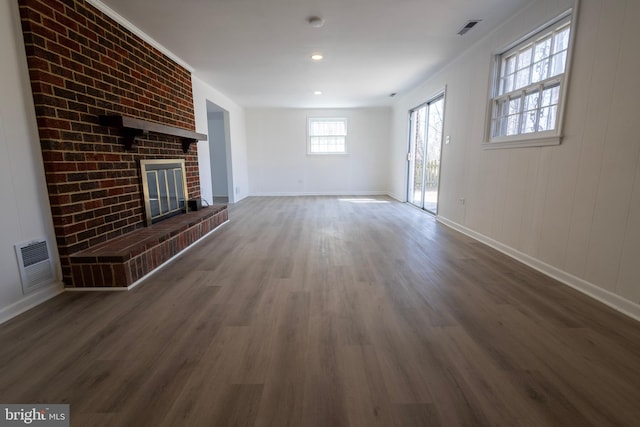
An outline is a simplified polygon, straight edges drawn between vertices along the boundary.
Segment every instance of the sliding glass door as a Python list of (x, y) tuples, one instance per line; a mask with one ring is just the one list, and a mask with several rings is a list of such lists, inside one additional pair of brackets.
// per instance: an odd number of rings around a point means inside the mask
[(408, 201), (413, 204), (421, 208), (423, 207), (424, 186), (424, 151), (426, 146), (425, 141), (425, 120), (427, 107), (426, 104), (410, 111), (410, 140), (409, 157), (409, 173), (408, 196)]
[(437, 211), (441, 153), (443, 132), (444, 114), (444, 94), (440, 94), (428, 102), (410, 111), (410, 128), (408, 161), (409, 167), (408, 192), (407, 196), (410, 203), (435, 215)]

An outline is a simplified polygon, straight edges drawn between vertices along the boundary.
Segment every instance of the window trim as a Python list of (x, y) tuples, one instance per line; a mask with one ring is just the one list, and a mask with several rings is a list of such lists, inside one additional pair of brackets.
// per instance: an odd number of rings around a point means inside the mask
[[(343, 156), (348, 155), (348, 147), (347, 143), (348, 137), (348, 117), (322, 116), (308, 116), (307, 119), (307, 155), (312, 156)], [(345, 126), (344, 143), (344, 152), (311, 152), (311, 139), (312, 135), (310, 133), (311, 125), (312, 121), (321, 121), (323, 120), (329, 121), (333, 120), (338, 121), (343, 121)]]
[[(575, 0), (574, 6), (566, 10), (550, 20), (530, 31), (521, 37), (505, 46), (492, 55), (491, 67), (485, 123), (485, 136), (481, 146), (486, 149), (490, 149), (549, 146), (561, 144), (563, 137), (563, 129), (572, 60), (576, 35), (578, 5), (579, 0)], [(559, 80), (560, 92), (558, 100), (557, 127), (553, 130), (506, 136), (492, 136), (494, 102), (509, 93), (498, 95), (500, 78), (501, 64), (502, 58), (539, 34), (563, 22), (568, 20), (571, 29), (568, 46), (565, 70), (563, 74), (537, 82), (540, 84), (555, 79)], [(513, 92), (526, 89), (522, 88)]]

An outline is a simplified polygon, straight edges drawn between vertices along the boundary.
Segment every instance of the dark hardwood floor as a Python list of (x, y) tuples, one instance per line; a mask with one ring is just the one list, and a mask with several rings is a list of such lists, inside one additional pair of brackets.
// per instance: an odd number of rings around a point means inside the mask
[(65, 293), (0, 326), (0, 403), (70, 403), (72, 426), (427, 426), (436, 425), (577, 426), (640, 425), (640, 324), (575, 291), (471, 239), (436, 223), (430, 216), (390, 199), (318, 197), (284, 198), (250, 198), (230, 207), (231, 222), (132, 291), (119, 293)]

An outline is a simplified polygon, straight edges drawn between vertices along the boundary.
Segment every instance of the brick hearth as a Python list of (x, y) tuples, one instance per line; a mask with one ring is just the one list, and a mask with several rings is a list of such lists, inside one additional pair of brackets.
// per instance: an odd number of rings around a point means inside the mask
[(76, 287), (128, 287), (228, 220), (226, 205), (220, 205), (182, 215), (176, 216), (153, 225), (130, 233), (84, 251), (77, 252), (71, 256), (72, 275)]

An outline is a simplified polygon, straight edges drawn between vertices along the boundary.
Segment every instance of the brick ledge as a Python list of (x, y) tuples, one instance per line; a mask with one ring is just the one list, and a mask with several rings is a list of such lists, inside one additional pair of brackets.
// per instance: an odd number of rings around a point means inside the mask
[(74, 288), (114, 287), (126, 288), (175, 256), (180, 252), (228, 220), (227, 205), (215, 205), (198, 211), (180, 215), (132, 232), (89, 249), (70, 255)]

